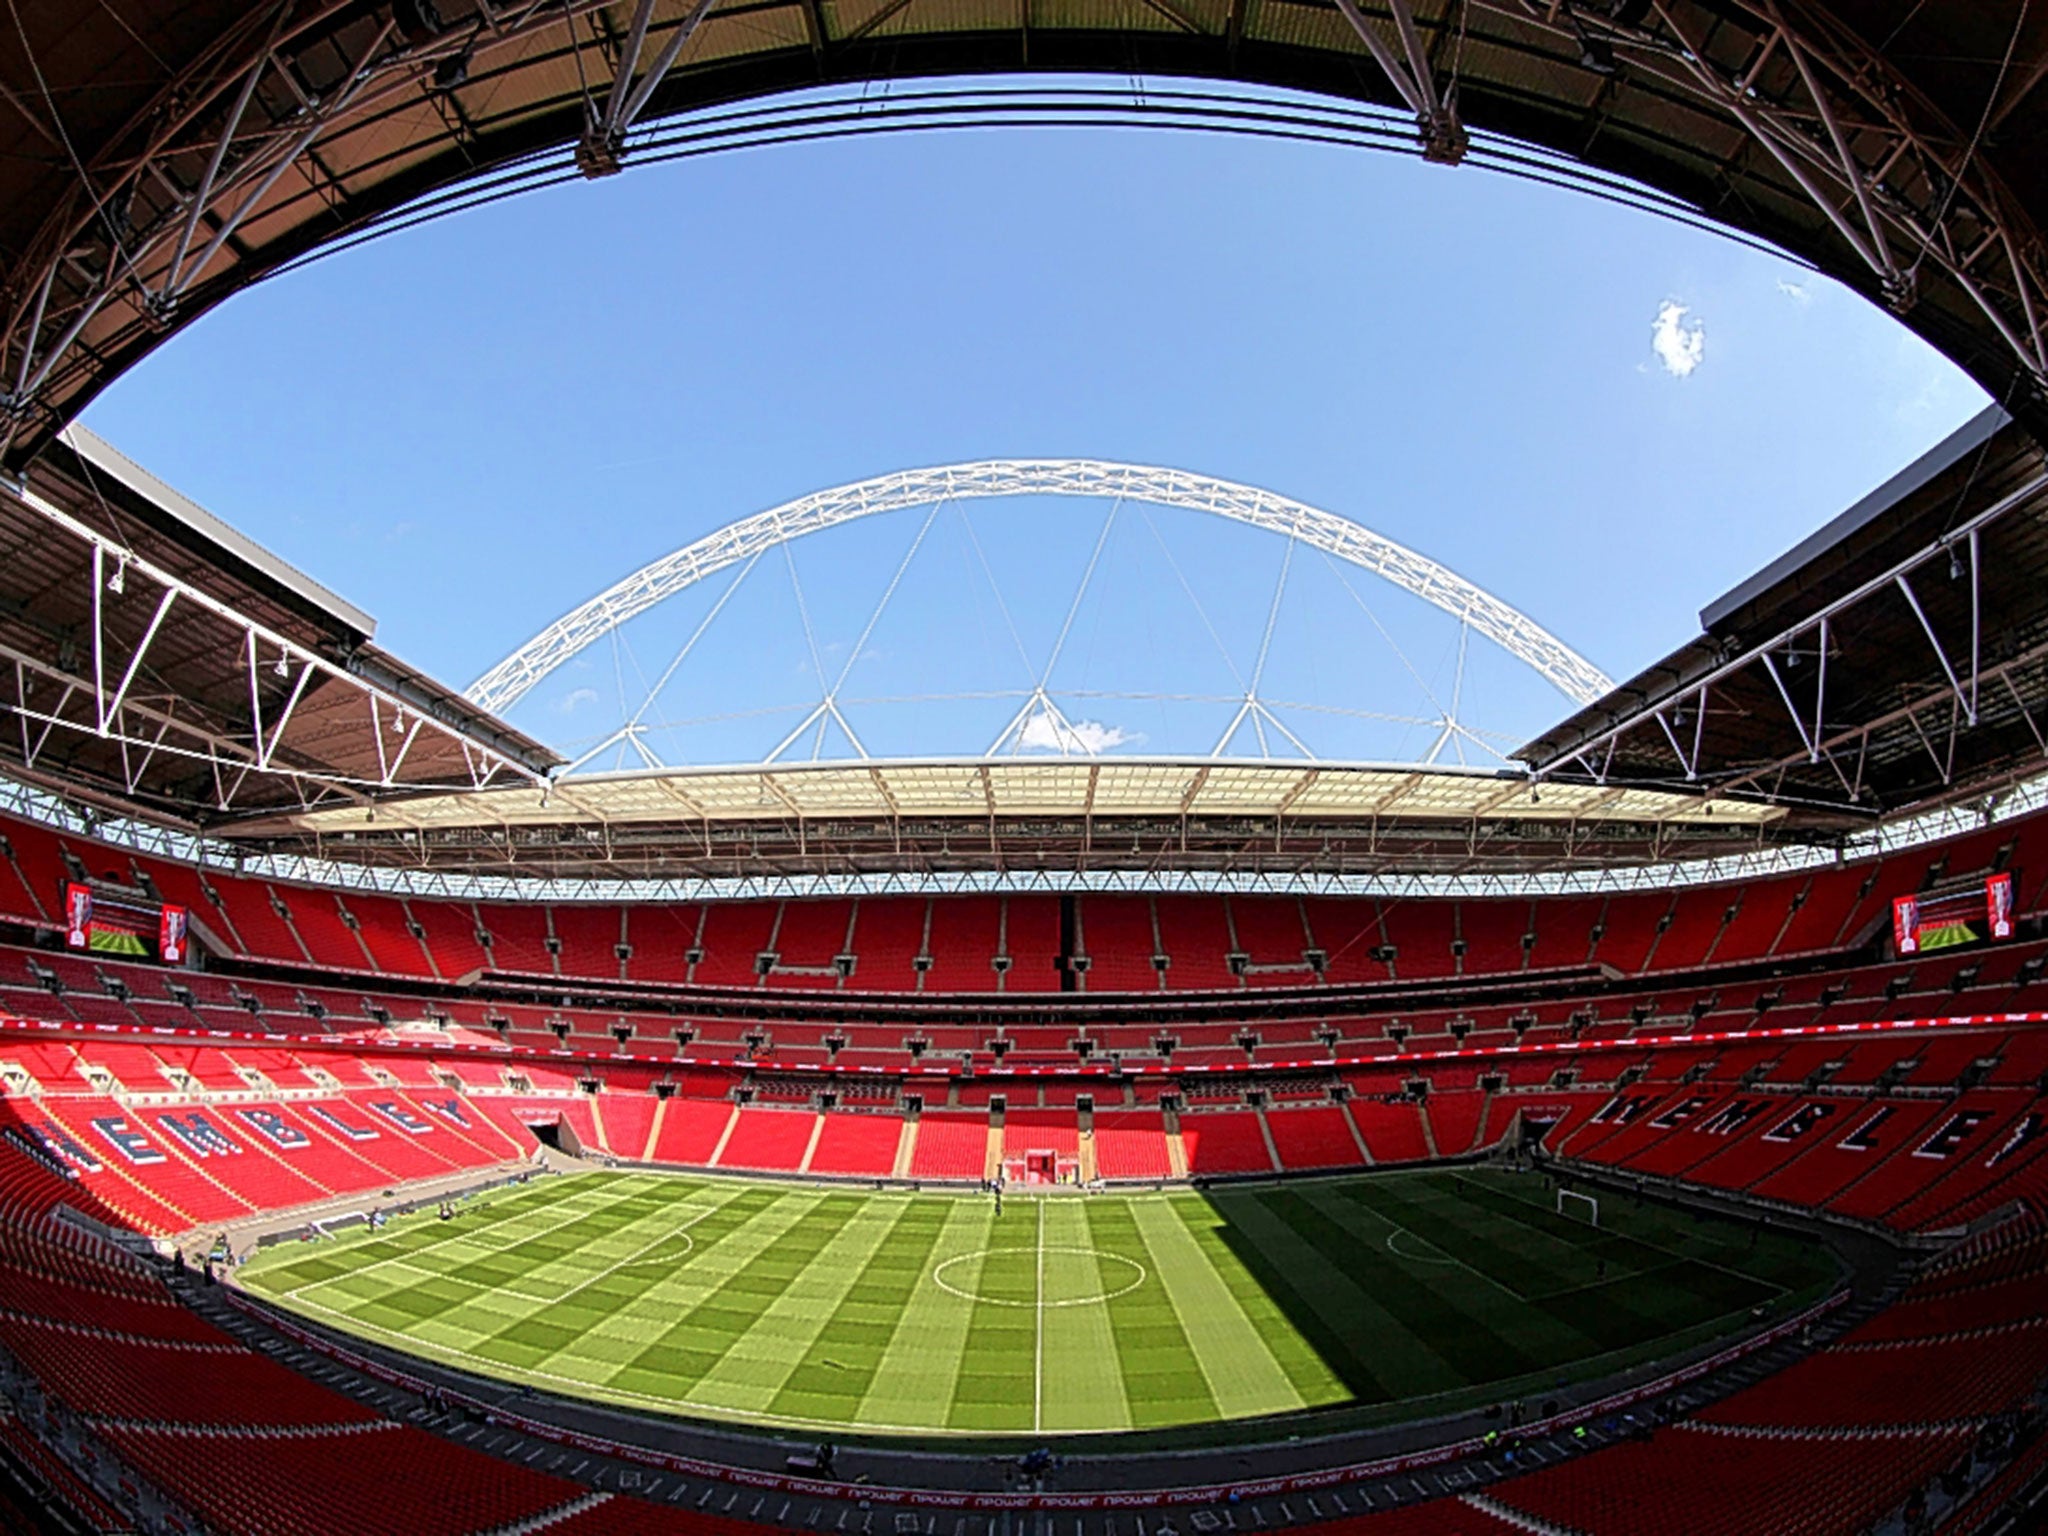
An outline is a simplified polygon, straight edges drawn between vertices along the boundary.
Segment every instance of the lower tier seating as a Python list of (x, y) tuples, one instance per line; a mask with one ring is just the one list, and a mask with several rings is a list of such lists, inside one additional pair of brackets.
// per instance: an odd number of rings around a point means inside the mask
[[(0, 1137), (0, 1279), (6, 1283), (0, 1342), (84, 1426), (158, 1489), (227, 1536), (353, 1536), (398, 1528), (431, 1536), (476, 1536), (513, 1529), (740, 1536), (748, 1525), (609, 1496), (380, 1417), (370, 1408), (247, 1348), (184, 1309), (150, 1269), (46, 1214), (70, 1186), (33, 1141)], [(1467, 1531), (1489, 1536), (1538, 1523), (1584, 1536), (1642, 1536), (1676, 1530), (1713, 1536), (1856, 1536), (1958, 1460), (1990, 1420), (2009, 1414), (2048, 1380), (2048, 1339), (2037, 1301), (2048, 1281), (2048, 1219), (2024, 1210), (1928, 1263), (1893, 1305), (1812, 1355), (1683, 1421), (1457, 1499), (1327, 1524), (1322, 1530), (1378, 1536)], [(932, 1112), (917, 1121), (919, 1152), (961, 1178), (981, 1168), (990, 1138), (985, 1114)], [(1257, 1111), (1189, 1112), (1182, 1133), (1196, 1158), (1206, 1135), (1214, 1157), (1267, 1144)], [(737, 1122), (804, 1128), (808, 1146), (833, 1126), (862, 1127), (852, 1142), (877, 1149), (890, 1116), (748, 1108)], [(1098, 1160), (1121, 1135), (1138, 1145), (1168, 1145), (1160, 1111), (1098, 1112), (1090, 1129)], [(1037, 1110), (1023, 1135), (1035, 1141), (1066, 1123), (1069, 1111)], [(1269, 1127), (1292, 1116), (1333, 1128), (1330, 1108), (1272, 1111)]]
[(1180, 1122), (1190, 1172), (1196, 1175), (1267, 1173), (1277, 1171), (1273, 1155), (1256, 1111), (1210, 1111), (1184, 1115)]
[(986, 1114), (951, 1114), (928, 1111), (919, 1118), (910, 1172), (919, 1179), (980, 1180), (986, 1173), (989, 1123)]
[(1614, 1447), (1517, 1480), (1499, 1490), (1498, 1497), (1510, 1509), (1588, 1536), (1783, 1536), (1857, 1536), (1917, 1484), (1947, 1467), (1974, 1437), (1968, 1428), (1858, 1439), (1819, 1437), (1775, 1438), (1761, 1434), (1727, 1434), (1680, 1425), (1658, 1430), (1646, 1440)]

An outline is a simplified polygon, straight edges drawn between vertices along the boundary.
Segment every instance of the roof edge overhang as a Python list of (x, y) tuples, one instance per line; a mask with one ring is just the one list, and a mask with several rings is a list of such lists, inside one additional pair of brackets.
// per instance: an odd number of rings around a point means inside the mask
[(429, 833), (512, 828), (790, 825), (804, 823), (998, 822), (1041, 817), (1099, 824), (1127, 821), (1318, 823), (1696, 823), (1758, 830), (1786, 821), (1788, 812), (1757, 800), (1710, 796), (1685, 790), (1537, 785), (1519, 768), (1475, 769), (1454, 766), (1158, 756), (1045, 756), (873, 759), (640, 770), (560, 777), (544, 788), (522, 785), (388, 798), (374, 805), (271, 814), (220, 830), (236, 838), (379, 836), (400, 828)]

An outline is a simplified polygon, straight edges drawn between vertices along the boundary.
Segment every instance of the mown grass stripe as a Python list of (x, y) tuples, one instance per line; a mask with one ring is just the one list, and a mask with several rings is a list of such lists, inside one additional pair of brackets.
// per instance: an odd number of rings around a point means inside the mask
[(767, 1411), (832, 1315), (836, 1303), (846, 1294), (849, 1277), (862, 1273), (887, 1238), (899, 1212), (862, 1196), (831, 1196), (806, 1215), (799, 1231), (829, 1233), (779, 1294), (766, 1299), (751, 1324), (740, 1333), (714, 1367), (699, 1380), (693, 1394), (700, 1402), (752, 1412)]
[(1044, 1201), (1045, 1279), (1042, 1315), (1041, 1423), (1077, 1431), (1130, 1428), (1132, 1421), (1109, 1307), (1099, 1303), (1071, 1304), (1086, 1296), (1102, 1297), (1122, 1289), (1143, 1274), (1143, 1286), (1158, 1283), (1144, 1253), (1120, 1255), (1146, 1268), (1136, 1272), (1114, 1257), (1100, 1260), (1092, 1250), (1099, 1247), (1085, 1209), (1070, 1200)]
[[(1372, 1404), (1411, 1394), (1442, 1391), (1465, 1384), (1467, 1378), (1380, 1300), (1379, 1292), (1391, 1279), (1370, 1273), (1397, 1262), (1382, 1252), (1360, 1259), (1355, 1241), (1339, 1234), (1345, 1260), (1336, 1264), (1295, 1223), (1320, 1219), (1298, 1207), (1277, 1207), (1275, 1190), (1212, 1192), (1208, 1197), (1218, 1217), (1217, 1236), (1355, 1400)], [(1403, 1271), (1407, 1284), (1426, 1283), (1410, 1271)]]
[[(1132, 1425), (1142, 1428), (1199, 1422), (1217, 1416), (1217, 1400), (1191, 1338), (1190, 1328), (1199, 1329), (1205, 1319), (1195, 1316), (1186, 1327), (1171, 1291), (1164, 1283), (1148, 1284), (1106, 1303)], [(1140, 1258), (1151, 1269), (1158, 1265), (1127, 1202), (1090, 1202), (1086, 1209), (1087, 1225), (1095, 1247)]]
[(994, 1216), (988, 1204), (979, 1201), (949, 1200), (933, 1202), (945, 1215), (928, 1257), (931, 1265), (912, 1290), (861, 1402), (857, 1421), (944, 1429), (949, 1426), (974, 1313), (973, 1302), (942, 1288), (932, 1280), (932, 1271), (949, 1259), (961, 1259), (946, 1272), (953, 1286), (971, 1296), (977, 1290), (981, 1264), (976, 1255), (987, 1246)]
[(974, 1278), (971, 1294), (984, 1299), (969, 1302), (970, 1314), (946, 1421), (949, 1427), (962, 1430), (1032, 1432), (1036, 1421), (1037, 1310), (1037, 1202), (1020, 1198), (1009, 1201), (1000, 1217), (990, 1214), (984, 1247), (987, 1251)]
[(663, 1299), (674, 1302), (673, 1322), (606, 1377), (607, 1384), (629, 1391), (694, 1400), (694, 1389), (758, 1314), (766, 1299), (779, 1294), (829, 1237), (829, 1232), (803, 1229), (804, 1218), (817, 1203), (817, 1196), (754, 1186), (692, 1230), (703, 1239), (690, 1260), (662, 1288)]
[(1334, 1185), (1281, 1192), (1273, 1206), (1333, 1270), (1349, 1273), (1408, 1334), (1446, 1363), (1462, 1383), (1529, 1369), (1533, 1358), (1515, 1322), (1515, 1298), (1452, 1266), (1419, 1266), (1387, 1246), (1387, 1220), (1369, 1200), (1356, 1200)]
[(364, 1272), (389, 1259), (410, 1257), (422, 1250), (477, 1240), (488, 1229), (521, 1220), (537, 1211), (557, 1211), (564, 1200), (584, 1196), (604, 1204), (605, 1186), (595, 1183), (573, 1188), (542, 1183), (484, 1202), (489, 1214), (467, 1204), (453, 1223), (418, 1224), (393, 1231), (364, 1229), (328, 1240), (303, 1257), (284, 1258), (285, 1249), (271, 1250), (277, 1256), (259, 1255), (258, 1270), (271, 1290), (289, 1291), (305, 1283)]
[[(1315, 1406), (1347, 1401), (1351, 1394), (1337, 1374), (1321, 1360), (1287, 1315), (1238, 1259), (1220, 1234), (1221, 1221), (1209, 1203), (1197, 1196), (1177, 1195), (1160, 1199), (1133, 1201), (1132, 1212), (1170, 1294), (1191, 1293), (1181, 1312), (1213, 1317), (1213, 1324), (1196, 1331), (1219, 1409), (1227, 1414), (1263, 1414), (1291, 1398), (1297, 1406)], [(1227, 1309), (1204, 1293), (1219, 1287), (1231, 1303)]]
[[(612, 1220), (611, 1212), (631, 1200), (630, 1194), (594, 1203), (576, 1199), (518, 1212), (514, 1216), (465, 1230), (449, 1231), (446, 1224), (415, 1227), (408, 1237), (440, 1229), (437, 1236), (408, 1245), (395, 1255), (374, 1243), (357, 1249), (368, 1261), (336, 1279), (301, 1284), (286, 1299), (300, 1295), (337, 1307), (347, 1300), (373, 1310), (383, 1320), (434, 1317), (473, 1302), (482, 1308), (518, 1309), (503, 1289), (514, 1278), (526, 1280), (536, 1268), (531, 1260), (506, 1257), (530, 1245), (533, 1236)], [(424, 1277), (399, 1285), (390, 1284), (388, 1266), (401, 1266)], [(572, 1204), (577, 1212), (565, 1221), (561, 1219), (562, 1204)]]
[[(683, 1201), (627, 1218), (594, 1245), (588, 1260), (593, 1267), (565, 1289), (536, 1302), (528, 1292), (517, 1293), (528, 1303), (500, 1327), (465, 1347), (485, 1356), (527, 1369), (548, 1366), (574, 1378), (600, 1383), (645, 1342), (645, 1332), (621, 1327), (620, 1318), (645, 1295), (666, 1285), (683, 1263), (696, 1254), (694, 1229), (705, 1225), (735, 1196), (702, 1187), (689, 1191)], [(675, 1243), (675, 1264), (643, 1262)], [(676, 1241), (679, 1230), (690, 1240), (686, 1250)], [(573, 1352), (571, 1360), (557, 1367), (557, 1357)]]
[[(1288, 1388), (1305, 1407), (1348, 1401), (1352, 1394), (1335, 1371), (1328, 1367), (1282, 1308), (1241, 1262), (1223, 1237), (1223, 1221), (1208, 1201), (1188, 1193), (1162, 1202), (1202, 1259), (1227, 1290), (1268, 1356), (1286, 1377)], [(1174, 1265), (1174, 1243), (1159, 1240), (1147, 1225), (1147, 1214), (1156, 1208), (1149, 1201), (1137, 1205), (1137, 1217), (1163, 1267)]]
[[(1405, 1239), (1405, 1252), (1414, 1255), (1418, 1239), (1450, 1262), (1433, 1268), (1417, 1259), (1437, 1301), (1463, 1315), (1470, 1325), (1490, 1331), (1530, 1366), (1592, 1352), (1600, 1347), (1590, 1335), (1534, 1305), (1513, 1281), (1527, 1283), (1536, 1272), (1532, 1258), (1510, 1246), (1501, 1251), (1483, 1252), (1476, 1232), (1440, 1208), (1385, 1187), (1370, 1189), (1324, 1189), (1313, 1199), (1337, 1221), (1355, 1224), (1365, 1215), (1375, 1219), (1366, 1232), (1379, 1247), (1393, 1253)], [(1388, 1226), (1398, 1229), (1391, 1242), (1384, 1235)], [(1514, 1234), (1510, 1227), (1501, 1235), (1511, 1245)]]
[(788, 1417), (858, 1422), (861, 1408), (897, 1338), (899, 1326), (929, 1282), (933, 1253), (948, 1222), (946, 1208), (936, 1203), (901, 1198), (895, 1205), (889, 1229), (839, 1296), (794, 1368), (786, 1376), (766, 1411)]

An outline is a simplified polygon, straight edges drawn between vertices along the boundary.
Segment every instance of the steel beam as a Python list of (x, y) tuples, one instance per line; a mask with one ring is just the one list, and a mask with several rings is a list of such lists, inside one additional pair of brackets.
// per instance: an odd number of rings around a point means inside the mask
[(1469, 149), (1469, 138), (1448, 96), (1438, 93), (1434, 75), (1420, 41), (1409, 0), (1383, 0), (1391, 14), (1404, 51), (1398, 57), (1355, 0), (1336, 0), (1337, 7), (1401, 99), (1415, 115), (1424, 158), (1438, 163), (1458, 164)]

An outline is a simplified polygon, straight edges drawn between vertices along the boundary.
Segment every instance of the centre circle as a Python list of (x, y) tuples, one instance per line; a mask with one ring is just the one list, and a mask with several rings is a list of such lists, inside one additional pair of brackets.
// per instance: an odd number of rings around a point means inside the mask
[[(1123, 1255), (1087, 1247), (1049, 1246), (1014, 1246), (975, 1250), (943, 1260), (932, 1272), (933, 1282), (943, 1291), (970, 1302), (1031, 1309), (1101, 1304), (1128, 1294), (1144, 1284), (1149, 1275), (1144, 1265)], [(1098, 1290), (1076, 1295), (1062, 1295), (1056, 1279), (1069, 1266), (1055, 1262), (1051, 1276), (1046, 1273), (1045, 1262), (1084, 1257), (1096, 1260)], [(1005, 1266), (1015, 1263), (1019, 1290), (1029, 1290), (1029, 1295), (1002, 1295), (983, 1288), (989, 1280), (988, 1265), (991, 1260)], [(983, 1264), (978, 1279), (962, 1286), (948, 1276), (979, 1260)]]

